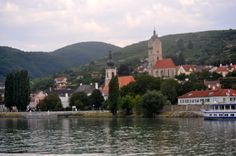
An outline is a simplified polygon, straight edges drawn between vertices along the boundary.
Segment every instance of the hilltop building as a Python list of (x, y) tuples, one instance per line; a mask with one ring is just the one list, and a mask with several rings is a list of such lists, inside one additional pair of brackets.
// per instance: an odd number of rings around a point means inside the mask
[(67, 77), (61, 76), (63, 77), (58, 77), (54, 79), (55, 85), (56, 88), (54, 89), (65, 89), (66, 88), (68, 84)]
[(151, 75), (155, 77), (168, 78), (174, 78), (176, 74), (176, 66), (172, 60), (173, 59), (167, 58), (168, 59), (163, 59), (162, 44), (160, 39), (156, 33), (155, 29), (152, 36), (148, 42), (148, 71), (149, 75)]

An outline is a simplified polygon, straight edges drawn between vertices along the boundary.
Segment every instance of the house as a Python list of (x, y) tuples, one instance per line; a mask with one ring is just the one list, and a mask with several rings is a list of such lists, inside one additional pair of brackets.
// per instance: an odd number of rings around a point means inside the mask
[(61, 101), (63, 108), (65, 108), (69, 107), (69, 99), (73, 92), (74, 91), (70, 89), (66, 89), (52, 90), (51, 89), (46, 93), (51, 94), (57, 94), (59, 97)]
[(47, 95), (47, 93), (42, 92), (44, 91), (39, 91), (39, 92), (31, 94), (30, 97), (30, 103), (28, 107), (28, 109), (32, 109), (30, 110), (35, 109), (36, 109), (36, 108), (40, 101), (44, 100), (44, 99)]
[(158, 60), (152, 70), (152, 76), (156, 77), (167, 78), (174, 78), (176, 74), (176, 66), (172, 60), (172, 59), (169, 58), (167, 59)]
[(58, 89), (65, 89), (66, 88), (68, 84), (67, 79), (67, 77), (61, 76), (63, 77), (58, 77), (54, 79), (55, 85), (57, 90)]
[(192, 91), (178, 97), (178, 105), (197, 105), (206, 104), (223, 103), (236, 103), (236, 90), (230, 89), (220, 89), (216, 90), (208, 90), (196, 91)]
[(194, 72), (196, 71), (196, 69), (194, 65), (181, 65), (177, 67), (177, 75), (183, 74), (188, 75), (189, 75)]
[(204, 85), (210, 90), (216, 90), (221, 88), (221, 85), (219, 81), (218, 80), (214, 81), (210, 81), (204, 80)]
[(88, 85), (84, 85), (81, 83), (79, 87), (74, 91), (77, 92), (82, 92), (86, 93), (87, 96), (90, 96), (95, 89), (98, 89), (98, 83), (95, 83), (95, 85), (92, 84)]
[(214, 71), (219, 74), (220, 74), (224, 77), (226, 77), (226, 76), (229, 72), (228, 68), (225, 66), (221, 66), (219, 67)]

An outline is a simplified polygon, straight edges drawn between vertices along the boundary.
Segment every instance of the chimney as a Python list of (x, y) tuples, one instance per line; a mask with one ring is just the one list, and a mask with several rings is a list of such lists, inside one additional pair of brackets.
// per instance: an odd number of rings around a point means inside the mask
[(95, 89), (98, 89), (98, 83), (96, 81), (95, 85)]

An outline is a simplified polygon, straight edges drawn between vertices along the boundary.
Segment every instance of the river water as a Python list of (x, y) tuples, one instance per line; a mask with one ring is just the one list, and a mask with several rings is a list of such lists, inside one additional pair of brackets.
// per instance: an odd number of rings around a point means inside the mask
[(205, 121), (201, 118), (183, 119), (93, 119), (69, 118), (47, 119), (12, 119), (0, 118), (0, 155), (6, 155), (6, 153), (18, 153), (15, 155), (24, 155), (28, 153), (28, 155), (37, 154), (41, 155), (48, 154), (70, 154), (93, 155), (172, 155), (236, 155), (236, 121)]

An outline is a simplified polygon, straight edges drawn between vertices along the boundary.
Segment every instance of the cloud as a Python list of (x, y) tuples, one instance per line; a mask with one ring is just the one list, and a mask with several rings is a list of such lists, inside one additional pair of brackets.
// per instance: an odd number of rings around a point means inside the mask
[(0, 35), (1, 45), (11, 46), (25, 50), (36, 50), (51, 51), (66, 45), (78, 42), (87, 41), (102, 41), (122, 46), (144, 40), (148, 39), (152, 33), (153, 27), (156, 27), (159, 35), (197, 31), (201, 31), (213, 29), (224, 29), (235, 28), (236, 24), (233, 17), (236, 6), (236, 0), (211, 0), (207, 1), (203, 0), (141, 0), (74, 0), (43, 0), (31, 1), (23, 0), (19, 1), (9, 0), (0, 0)]

